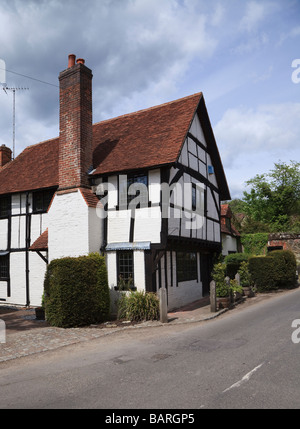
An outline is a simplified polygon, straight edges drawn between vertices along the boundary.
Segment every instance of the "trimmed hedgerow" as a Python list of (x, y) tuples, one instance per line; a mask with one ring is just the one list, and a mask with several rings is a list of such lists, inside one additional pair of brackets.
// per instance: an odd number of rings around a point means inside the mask
[(60, 327), (67, 328), (87, 325), (93, 323), (98, 323), (108, 319), (109, 315), (110, 298), (108, 284), (106, 267), (104, 258), (98, 254), (94, 253), (87, 256), (83, 256), (76, 258), (64, 258), (54, 260), (48, 265), (44, 283), (44, 293), (46, 318), (50, 325)]
[(249, 270), (257, 291), (260, 292), (268, 291), (278, 289), (278, 286), (276, 282), (276, 276), (274, 272), (276, 269), (275, 262), (273, 258), (267, 258), (263, 256), (256, 256), (258, 257), (253, 257), (249, 259)]
[(271, 252), (265, 257), (254, 257), (249, 259), (249, 270), (256, 286), (259, 292), (274, 290), (281, 288), (291, 288), (295, 286), (296, 280), (296, 262), (295, 257), (291, 251), (278, 250)]
[(277, 267), (276, 272), (276, 281), (279, 288), (290, 288), (295, 286), (296, 278), (296, 270), (297, 265), (295, 256), (292, 251), (286, 250), (274, 250), (269, 253), (266, 257), (275, 259), (275, 263)]

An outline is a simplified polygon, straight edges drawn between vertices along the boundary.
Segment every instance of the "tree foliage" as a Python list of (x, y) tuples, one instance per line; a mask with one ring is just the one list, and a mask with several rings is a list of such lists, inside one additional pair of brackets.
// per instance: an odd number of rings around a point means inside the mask
[[(230, 206), (234, 214), (234, 220), (235, 224), (240, 231), (244, 233), (269, 232), (277, 232), (284, 231), (295, 232), (300, 232), (300, 162), (292, 161), (288, 164), (280, 161), (274, 164), (274, 168), (267, 173), (262, 174), (258, 174), (253, 178), (247, 181), (246, 184), (251, 189), (248, 191), (244, 191), (244, 196), (242, 200), (234, 200)], [(240, 210), (247, 215), (240, 224), (238, 223), (237, 210)]]

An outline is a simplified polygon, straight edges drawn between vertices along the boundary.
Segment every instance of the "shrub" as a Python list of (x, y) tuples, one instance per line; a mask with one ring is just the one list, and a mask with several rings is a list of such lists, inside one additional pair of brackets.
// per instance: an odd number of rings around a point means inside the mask
[(139, 291), (132, 291), (122, 295), (118, 303), (118, 319), (124, 319), (134, 321), (155, 320), (159, 319), (159, 300), (156, 294), (154, 293)]
[(48, 266), (45, 277), (44, 288), (45, 306), (46, 318), (50, 325), (65, 328), (88, 325), (86, 324), (97, 323), (108, 319), (109, 315), (110, 298), (108, 285), (106, 265), (103, 257), (96, 253), (87, 256), (83, 256), (76, 258), (65, 258), (53, 260)]
[(280, 288), (289, 288), (295, 286), (296, 280), (296, 262), (295, 257), (292, 252), (288, 251), (279, 250), (272, 252), (265, 257), (254, 257), (249, 260), (249, 269), (258, 291), (262, 292), (263, 291), (274, 290)]
[(230, 282), (230, 291), (233, 296), (236, 296), (237, 293), (240, 294), (244, 293), (243, 292), (243, 288), (238, 283), (235, 279), (231, 279)]
[(243, 287), (249, 287), (253, 286), (253, 280), (251, 274), (249, 270), (249, 262), (243, 261), (240, 265), (239, 270), (238, 268), (238, 273), (240, 277), (240, 285)]
[(258, 257), (253, 257), (249, 259), (249, 270), (254, 283), (256, 287), (258, 292), (268, 291), (271, 290), (278, 289), (278, 285), (276, 283), (274, 274), (274, 270), (276, 269), (273, 258), (267, 258), (263, 256), (256, 256)]
[(230, 254), (225, 257), (224, 261), (226, 265), (226, 275), (233, 279), (238, 271), (242, 262), (246, 262), (248, 261), (250, 256), (248, 254), (242, 253), (232, 253), (234, 254)]
[(224, 263), (218, 263), (214, 265), (212, 273), (212, 279), (215, 281), (216, 285), (216, 296), (219, 297), (226, 297), (230, 296), (230, 288), (229, 284), (225, 281), (226, 273), (226, 264)]
[(269, 258), (274, 258), (276, 266), (276, 280), (278, 287), (283, 288), (289, 288), (295, 286), (296, 278), (296, 273), (297, 265), (295, 255), (291, 251), (285, 250), (275, 250), (270, 252), (267, 256)]

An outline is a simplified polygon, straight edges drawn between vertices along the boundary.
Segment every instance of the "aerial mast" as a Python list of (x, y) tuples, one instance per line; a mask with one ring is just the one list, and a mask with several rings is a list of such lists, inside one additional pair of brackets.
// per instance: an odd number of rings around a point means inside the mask
[(6, 68), (5, 61), (1, 59), (0, 60), (0, 84), (2, 84), (3, 88), (7, 95), (7, 91), (12, 91), (13, 95), (13, 145), (13, 149), (12, 151), (13, 155), (13, 159), (15, 159), (15, 127), (16, 119), (15, 111), (16, 111), (15, 107), (16, 103), (15, 98), (16, 91), (23, 90), (27, 90), (30, 88), (20, 87), (7, 87), (6, 80)]
[(23, 90), (27, 90), (30, 88), (20, 87), (3, 87), (3, 89), (6, 93), (7, 90), (12, 91), (13, 95), (13, 152), (13, 159), (15, 159), (15, 122), (15, 97), (16, 91)]

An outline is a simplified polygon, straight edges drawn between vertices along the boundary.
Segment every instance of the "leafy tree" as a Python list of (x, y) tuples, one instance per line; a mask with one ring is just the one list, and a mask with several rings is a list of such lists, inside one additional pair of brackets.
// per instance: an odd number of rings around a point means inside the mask
[(271, 232), (293, 230), (295, 225), (299, 224), (300, 202), (300, 162), (291, 161), (289, 165), (280, 161), (274, 164), (276, 168), (265, 174), (257, 175), (245, 183), (252, 188), (248, 192), (244, 191), (245, 212), (254, 224), (257, 221), (263, 230), (266, 224)]

